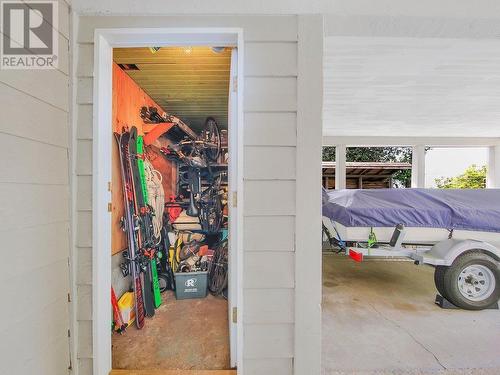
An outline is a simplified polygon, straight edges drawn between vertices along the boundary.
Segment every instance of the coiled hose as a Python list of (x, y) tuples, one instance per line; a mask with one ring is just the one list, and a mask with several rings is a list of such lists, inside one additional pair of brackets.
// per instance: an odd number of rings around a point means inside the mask
[(162, 176), (160, 172), (153, 167), (150, 161), (146, 159), (144, 162), (145, 174), (147, 186), (149, 203), (154, 210), (154, 214), (152, 218), (153, 229), (155, 238), (157, 238), (159, 243), (161, 239), (161, 231), (163, 224), (162, 220), (164, 211), (165, 199), (164, 190), (162, 184)]

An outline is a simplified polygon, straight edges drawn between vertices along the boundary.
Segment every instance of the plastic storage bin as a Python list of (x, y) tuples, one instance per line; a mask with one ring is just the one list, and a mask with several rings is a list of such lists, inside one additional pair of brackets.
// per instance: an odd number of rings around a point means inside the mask
[(134, 309), (135, 305), (134, 292), (126, 292), (119, 299), (117, 304), (124, 322), (129, 326), (133, 324), (135, 319), (135, 311)]
[(182, 299), (203, 298), (207, 296), (208, 274), (207, 270), (202, 272), (176, 273), (174, 274), (176, 287), (175, 292), (176, 299)]

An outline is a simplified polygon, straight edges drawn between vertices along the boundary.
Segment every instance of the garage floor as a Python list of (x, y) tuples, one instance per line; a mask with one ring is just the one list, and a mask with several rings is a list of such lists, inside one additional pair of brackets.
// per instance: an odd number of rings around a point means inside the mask
[(322, 369), (324, 374), (371, 373), (403, 373), (420, 374), (424, 373), (463, 374), (500, 374), (500, 310), (488, 310), (476, 312), (460, 310), (443, 310), (434, 305), (435, 289), (433, 279), (433, 268), (426, 266), (415, 266), (412, 262), (372, 260), (357, 263), (347, 258), (328, 253), (323, 255)]
[(145, 326), (142, 330), (137, 330), (134, 325), (127, 330), (124, 335), (112, 335), (113, 357), (113, 369), (144, 370), (180, 369), (185, 370), (216, 370), (229, 368), (229, 341), (227, 301), (222, 298), (217, 298), (210, 295), (204, 299), (176, 300), (172, 292), (165, 292), (163, 296), (163, 303), (152, 318), (147, 318)]

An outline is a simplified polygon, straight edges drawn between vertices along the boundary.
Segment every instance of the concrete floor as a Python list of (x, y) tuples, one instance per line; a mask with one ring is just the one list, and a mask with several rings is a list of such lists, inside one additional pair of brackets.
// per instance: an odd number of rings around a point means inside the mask
[(323, 259), (322, 367), (324, 374), (348, 374), (399, 373), (418, 374), (426, 373), (447, 374), (500, 374), (500, 310), (488, 310), (476, 312), (460, 310), (444, 310), (433, 304), (436, 292), (433, 280), (433, 268), (426, 266), (415, 266), (412, 262), (372, 260), (357, 263), (348, 258), (324, 253)]
[(164, 292), (163, 297), (163, 303), (152, 318), (146, 318), (145, 327), (141, 330), (137, 330), (134, 324), (123, 335), (113, 334), (112, 339), (112, 363), (114, 369), (141, 370), (217, 370), (229, 368), (229, 346), (228, 313), (227, 301), (222, 298), (217, 298), (210, 295), (203, 299), (176, 300), (172, 292)]

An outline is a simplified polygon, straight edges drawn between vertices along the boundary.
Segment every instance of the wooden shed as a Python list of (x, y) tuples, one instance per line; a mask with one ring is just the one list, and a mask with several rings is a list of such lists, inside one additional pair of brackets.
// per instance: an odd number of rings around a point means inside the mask
[[(411, 170), (411, 163), (389, 162), (346, 162), (346, 187), (349, 189), (371, 189), (390, 188), (394, 187), (393, 176), (398, 172), (404, 170)], [(322, 184), (325, 189), (335, 189), (335, 173), (336, 163), (332, 162), (322, 161)]]

